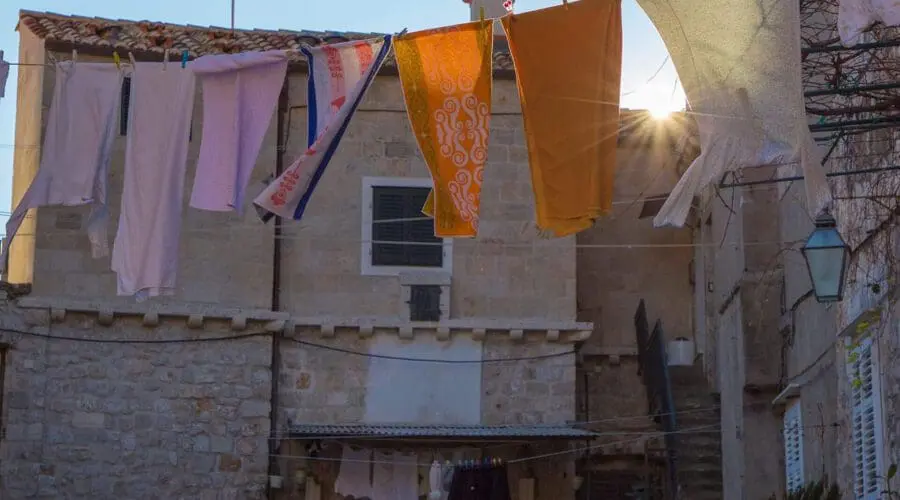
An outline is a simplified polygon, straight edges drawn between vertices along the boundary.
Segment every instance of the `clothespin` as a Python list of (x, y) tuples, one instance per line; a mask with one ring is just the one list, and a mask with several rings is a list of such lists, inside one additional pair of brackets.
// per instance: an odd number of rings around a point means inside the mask
[(567, 9), (568, 9), (568, 0), (562, 0), (563, 2), (564, 7)]
[(120, 57), (117, 52), (114, 52), (113, 55), (113, 60), (115, 64), (117, 69), (121, 69), (120, 61)]
[(186, 68), (186, 65), (188, 61), (189, 54), (187, 50), (183, 50), (182, 54), (181, 65), (182, 68)]
[(131, 63), (132, 67), (132, 69), (135, 69), (136, 67), (136, 61), (134, 55), (133, 57), (133, 53), (129, 51), (128, 53), (129, 59)]
[(167, 68), (167, 67), (169, 60), (169, 53), (168, 49), (164, 52), (163, 65), (163, 70), (164, 72)]
[(479, 9), (479, 18), (483, 28), (485, 21), (485, 10), (484, 6), (480, 6)]

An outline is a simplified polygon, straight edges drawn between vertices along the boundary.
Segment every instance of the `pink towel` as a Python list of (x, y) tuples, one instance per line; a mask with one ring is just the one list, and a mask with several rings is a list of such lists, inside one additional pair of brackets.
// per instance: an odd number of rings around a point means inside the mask
[(264, 137), (274, 112), (286, 73), (288, 61), (285, 51), (254, 52), (226, 55), (202, 56), (189, 65), (202, 82), (204, 102), (202, 140), (190, 205), (195, 208), (213, 211), (229, 211), (233, 209), (242, 215), (245, 190), (256, 161)]
[(123, 191), (119, 225), (113, 248), (112, 268), (117, 274), (118, 295), (136, 295), (139, 301), (153, 296), (174, 294), (177, 272), (185, 174), (195, 89), (195, 75), (172, 64), (167, 70), (162, 63), (137, 63), (132, 79)]
[(30, 186), (6, 223), (7, 244), (0, 255), (0, 266), (6, 268), (8, 247), (30, 209), (52, 205), (73, 206), (92, 204), (92, 210), (87, 226), (93, 257), (98, 258), (108, 255), (107, 227), (108, 215), (106, 204), (110, 154), (117, 122), (117, 111), (122, 85), (122, 74), (113, 64), (91, 63), (75, 63), (68, 61), (56, 65), (54, 94), (49, 112), (39, 170)]

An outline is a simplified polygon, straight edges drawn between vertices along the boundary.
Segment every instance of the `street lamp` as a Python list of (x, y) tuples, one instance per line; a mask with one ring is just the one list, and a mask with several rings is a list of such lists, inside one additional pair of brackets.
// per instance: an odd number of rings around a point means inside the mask
[(812, 283), (816, 300), (821, 303), (841, 301), (843, 293), (846, 269), (849, 256), (849, 248), (842, 238), (836, 227), (836, 220), (826, 211), (815, 220), (815, 228), (807, 240), (802, 250)]

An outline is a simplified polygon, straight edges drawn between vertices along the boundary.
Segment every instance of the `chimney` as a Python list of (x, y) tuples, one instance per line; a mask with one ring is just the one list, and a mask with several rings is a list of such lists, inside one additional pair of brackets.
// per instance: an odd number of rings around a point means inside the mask
[[(507, 14), (507, 11), (503, 4), (505, 0), (470, 0), (471, 21), (476, 21), (480, 19), (480, 8), (484, 7), (484, 14), (486, 19), (496, 19)], [(494, 27), (495, 44), (499, 41), (496, 37), (501, 37), (505, 40), (505, 35), (499, 20), (494, 22)]]

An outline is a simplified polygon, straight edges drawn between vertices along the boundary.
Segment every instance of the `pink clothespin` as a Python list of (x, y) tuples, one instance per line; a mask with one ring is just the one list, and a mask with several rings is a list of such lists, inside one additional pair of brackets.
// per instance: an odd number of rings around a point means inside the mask
[(512, 12), (513, 10), (514, 4), (514, 0), (506, 0), (503, 2), (503, 6), (507, 12)]

